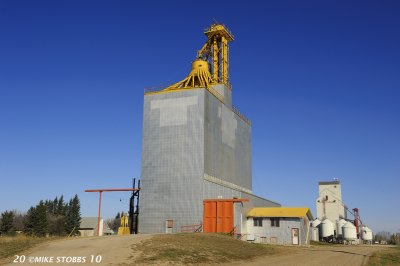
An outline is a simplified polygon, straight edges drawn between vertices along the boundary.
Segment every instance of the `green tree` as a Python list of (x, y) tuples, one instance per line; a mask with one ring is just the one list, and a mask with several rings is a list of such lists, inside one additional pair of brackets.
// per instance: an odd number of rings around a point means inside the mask
[(36, 221), (36, 208), (32, 206), (28, 211), (26, 215), (26, 218), (24, 222), (24, 232), (29, 235), (35, 235), (34, 229)]
[(53, 209), (52, 213), (56, 215), (57, 215), (58, 203), (58, 197), (56, 197), (53, 201)]
[(35, 234), (38, 236), (46, 236), (46, 235), (48, 232), (48, 228), (47, 211), (47, 207), (44, 203), (43, 201), (40, 201), (38, 205), (36, 207), (36, 215)]
[(13, 227), (14, 217), (15, 215), (13, 211), (6, 211), (1, 214), (1, 221), (0, 230), (2, 234), (14, 234), (15, 232), (14, 225)]
[(35, 206), (37, 207), (31, 207), (28, 211), (25, 223), (25, 233), (30, 234), (28, 235), (33, 235), (42, 237), (47, 235), (48, 231), (47, 207), (43, 201), (41, 200), (38, 205)]
[(65, 217), (66, 213), (66, 204), (65, 206), (63, 195), (61, 195), (58, 201), (56, 214), (59, 215), (64, 215)]
[(49, 233), (52, 235), (59, 235), (57, 236), (65, 235), (65, 225), (66, 221), (65, 220), (65, 216), (50, 214), (48, 214), (48, 218)]
[(81, 218), (80, 209), (80, 201), (77, 195), (75, 195), (70, 201), (68, 205), (68, 209), (66, 214), (66, 218), (65, 229), (67, 234), (75, 235), (79, 233), (78, 232), (80, 225)]
[(13, 224), (15, 231), (23, 231), (24, 229), (24, 222), (26, 218), (26, 214), (23, 214), (15, 210), (14, 213), (15, 213), (14, 220)]
[(44, 203), (47, 209), (47, 213), (53, 213), (53, 207), (54, 209), (53, 203), (54, 202), (50, 200), (46, 200)]

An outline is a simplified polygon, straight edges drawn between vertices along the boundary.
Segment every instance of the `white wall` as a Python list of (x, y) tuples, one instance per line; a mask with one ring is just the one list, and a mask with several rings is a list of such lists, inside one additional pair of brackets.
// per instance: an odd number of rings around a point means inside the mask
[(307, 230), (308, 224), (305, 226), (303, 225), (304, 221), (302, 218), (280, 218), (280, 227), (271, 227), (271, 222), (269, 218), (263, 218), (263, 222), (262, 227), (254, 226), (253, 218), (248, 218), (245, 224), (247, 233), (243, 239), (249, 241), (253, 241), (257, 243), (268, 243), (273, 244), (273, 239), (276, 239), (276, 244), (288, 245), (292, 245), (292, 228), (299, 228), (299, 243), (304, 245), (307, 239), (307, 243), (310, 239), (310, 236), (306, 237), (307, 233), (310, 234), (310, 230)]
[(341, 217), (345, 218), (345, 211), (342, 200), (341, 185), (336, 183), (331, 184), (319, 184), (319, 195), (316, 201), (317, 213), (317, 218), (321, 220), (328, 219), (333, 222), (338, 221)]

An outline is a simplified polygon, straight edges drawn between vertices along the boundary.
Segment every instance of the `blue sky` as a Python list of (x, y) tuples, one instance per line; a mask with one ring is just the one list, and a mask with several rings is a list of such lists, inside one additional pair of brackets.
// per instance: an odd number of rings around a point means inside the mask
[[(277, 201), (286, 206), (309, 206), (315, 215), (315, 200), (318, 194), (318, 182), (339, 178), (342, 183), (343, 200), (350, 208), (359, 207), (362, 220), (374, 230), (400, 231), (400, 214), (397, 210), (400, 199), (400, 30), (400, 3), (395, 1), (284, 1), (204, 1), (194, 4), (189, 1), (25, 1), (1, 0), (0, 6), (0, 210), (13, 209), (25, 211), (39, 200), (63, 194), (67, 199), (77, 193), (81, 199), (83, 216), (96, 216), (98, 195), (82, 192), (87, 188), (130, 187), (132, 177), (140, 177), (143, 88), (174, 83), (184, 78), (190, 70), (190, 64), (206, 39), (202, 32), (214, 19), (227, 25), (236, 37), (230, 46), (230, 71), (234, 103), (253, 123), (253, 190), (255, 194)], [(127, 209), (129, 194), (125, 193), (104, 193), (103, 214), (111, 218), (116, 212)]]

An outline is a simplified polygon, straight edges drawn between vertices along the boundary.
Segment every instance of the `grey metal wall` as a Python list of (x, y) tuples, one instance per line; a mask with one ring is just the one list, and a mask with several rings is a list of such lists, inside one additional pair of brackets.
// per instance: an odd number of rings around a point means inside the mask
[(226, 85), (222, 84), (218, 84), (211, 87), (211, 89), (213, 89), (217, 91), (224, 99), (224, 103), (228, 108), (232, 108), (232, 93), (231, 89), (229, 89)]
[(276, 238), (277, 244), (288, 245), (292, 245), (292, 228), (299, 228), (299, 237), (300, 237), (299, 241), (300, 245), (306, 245), (306, 238), (309, 244), (309, 236), (307, 239), (307, 232), (309, 235), (309, 231), (304, 224), (304, 218), (280, 218), (280, 227), (271, 227), (271, 223), (270, 218), (263, 218), (263, 227), (253, 227), (253, 218), (249, 218), (248, 222), (248, 226), (252, 226), (251, 232), (256, 236), (256, 242), (263, 242), (259, 240), (264, 236), (267, 240), (263, 243), (271, 243), (271, 238)]
[[(220, 198), (231, 199), (235, 197), (240, 198), (242, 198), (242, 192), (233, 189), (217, 184), (204, 180), (203, 187), (203, 198), (206, 199), (215, 199)], [(244, 209), (243, 208), (243, 204), (241, 203), (235, 203), (234, 206), (234, 225), (237, 229), (237, 233), (241, 233), (242, 222), (244, 214), (243, 213)]]
[(243, 196), (250, 199), (250, 203), (246, 205), (250, 209), (254, 207), (277, 207), (281, 206), (280, 204), (271, 200), (266, 199), (253, 194), (245, 193), (243, 193)]
[[(253, 194), (246, 193), (242, 193), (242, 198), (247, 198), (251, 201), (243, 203), (242, 214), (243, 212), (242, 219), (242, 227), (246, 225), (247, 215), (247, 214), (252, 208), (257, 207), (278, 207), (282, 206), (280, 204), (267, 199), (262, 198)], [(243, 228), (243, 231), (246, 231), (246, 228)]]
[(299, 231), (300, 237), (300, 241), (301, 245), (309, 244), (310, 243), (311, 233), (310, 223), (308, 219), (306, 218), (301, 218), (300, 221), (300, 233)]
[(234, 226), (236, 226), (238, 235), (242, 233), (242, 227), (245, 226), (246, 221), (247, 217), (247, 212), (251, 210), (254, 207), (276, 207), (280, 206), (279, 204), (263, 198), (247, 193), (243, 192), (230, 188), (204, 180), (203, 193), (203, 199), (230, 198), (246, 198), (250, 200), (249, 202), (239, 203), (235, 203), (234, 208)]
[(165, 232), (167, 218), (174, 220), (174, 232), (179, 231), (180, 226), (199, 223), (203, 220), (202, 205), (202, 181), (204, 166), (204, 89), (198, 89), (178, 92), (145, 95), (144, 102), (143, 136), (142, 143), (142, 163), (139, 226), (139, 233), (160, 233)]
[[(252, 182), (251, 173), (251, 126), (231, 110), (230, 106), (226, 105), (205, 89), (189, 89), (175, 92), (148, 94), (144, 97), (143, 135), (142, 144), (142, 163), (139, 226), (139, 233), (162, 233), (166, 231), (166, 220), (170, 219), (174, 221), (173, 232), (179, 232), (180, 226), (201, 223), (203, 219), (203, 199), (246, 197), (254, 201), (247, 205), (235, 205), (235, 225), (241, 225), (248, 210), (253, 206), (279, 206), (279, 204), (251, 195)], [(206, 181), (206, 177), (214, 178), (216, 182), (222, 182), (226, 185)]]
[(250, 190), (252, 189), (251, 164), (251, 126), (236, 115), (232, 110), (222, 103), (210, 93), (206, 91), (205, 98), (205, 130), (204, 134), (205, 140), (205, 172), (206, 174), (237, 185)]

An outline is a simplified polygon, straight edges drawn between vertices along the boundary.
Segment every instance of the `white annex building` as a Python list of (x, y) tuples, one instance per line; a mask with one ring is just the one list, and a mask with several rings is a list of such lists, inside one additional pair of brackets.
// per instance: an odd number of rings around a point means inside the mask
[(333, 222), (338, 220), (342, 218), (346, 220), (346, 208), (342, 200), (341, 186), (340, 181), (336, 180), (335, 181), (323, 182), (319, 182), (319, 195), (316, 201), (317, 213), (317, 218), (320, 220), (328, 219)]

